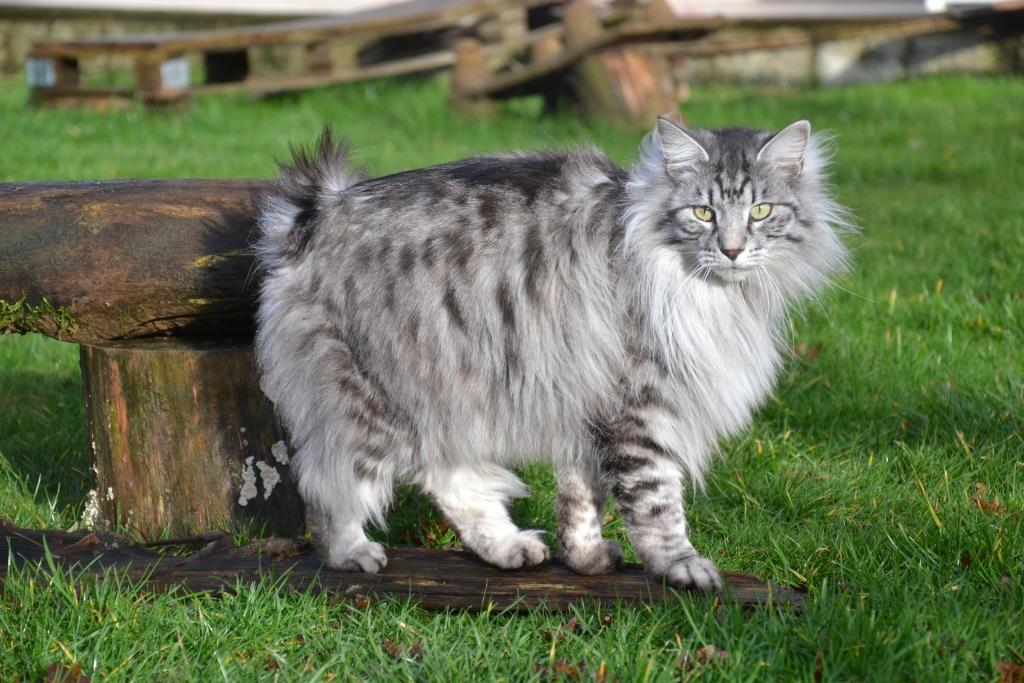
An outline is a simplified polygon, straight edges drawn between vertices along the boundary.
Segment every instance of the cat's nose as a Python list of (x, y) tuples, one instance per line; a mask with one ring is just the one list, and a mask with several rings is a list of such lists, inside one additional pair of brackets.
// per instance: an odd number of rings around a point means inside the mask
[(721, 252), (729, 258), (730, 260), (735, 261), (738, 256), (743, 250), (742, 248), (736, 249), (728, 249), (720, 247)]

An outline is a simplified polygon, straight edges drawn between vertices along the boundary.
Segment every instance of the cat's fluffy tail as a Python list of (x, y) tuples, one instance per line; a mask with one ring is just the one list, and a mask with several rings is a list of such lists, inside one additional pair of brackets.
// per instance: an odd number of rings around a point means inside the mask
[(259, 237), (255, 246), (259, 265), (266, 269), (271, 269), (302, 252), (312, 235), (324, 209), (337, 199), (337, 195), (358, 182), (366, 179), (366, 175), (350, 167), (348, 142), (342, 139), (336, 141), (330, 126), (325, 126), (318, 140), (312, 148), (290, 147), (291, 163), (278, 162), (280, 173), (276, 188), (263, 202), (258, 223)]

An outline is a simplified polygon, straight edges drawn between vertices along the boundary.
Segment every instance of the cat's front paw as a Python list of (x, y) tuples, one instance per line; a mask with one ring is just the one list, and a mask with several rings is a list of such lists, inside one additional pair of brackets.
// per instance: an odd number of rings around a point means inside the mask
[(623, 556), (620, 546), (613, 540), (603, 540), (600, 544), (582, 549), (575, 548), (571, 551), (564, 552), (562, 559), (574, 572), (585, 575), (594, 575), (610, 573), (616, 570), (622, 562)]
[(327, 562), (328, 566), (343, 571), (357, 571), (367, 573), (377, 573), (387, 565), (387, 559), (384, 547), (380, 543), (365, 541), (336, 556), (333, 552)]
[(712, 561), (694, 553), (677, 560), (671, 564), (661, 573), (672, 587), (687, 589), (696, 589), (708, 592), (717, 592), (722, 590), (722, 580), (718, 569)]
[(540, 539), (538, 531), (522, 531), (516, 534), (500, 539), (491, 543), (485, 548), (475, 548), (478, 554), (487, 562), (504, 569), (515, 569), (537, 565), (549, 559), (550, 551), (547, 545)]

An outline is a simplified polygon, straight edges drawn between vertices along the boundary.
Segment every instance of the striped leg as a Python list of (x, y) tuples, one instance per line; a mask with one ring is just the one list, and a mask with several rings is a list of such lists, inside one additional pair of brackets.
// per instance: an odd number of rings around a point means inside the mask
[(563, 561), (577, 573), (589, 575), (612, 572), (622, 561), (622, 551), (616, 542), (602, 538), (601, 524), (608, 493), (606, 485), (602, 482), (597, 461), (592, 457), (583, 459), (573, 459), (560, 464), (557, 471), (558, 491), (556, 510), (558, 521), (558, 534)]
[(611, 430), (609, 448), (602, 462), (602, 470), (609, 480), (633, 547), (649, 572), (666, 578), (671, 585), (682, 588), (697, 588), (703, 590), (721, 590), (721, 578), (713, 562), (698, 555), (688, 538), (682, 497), (683, 471), (678, 459), (661, 445), (641, 414), (630, 414)]

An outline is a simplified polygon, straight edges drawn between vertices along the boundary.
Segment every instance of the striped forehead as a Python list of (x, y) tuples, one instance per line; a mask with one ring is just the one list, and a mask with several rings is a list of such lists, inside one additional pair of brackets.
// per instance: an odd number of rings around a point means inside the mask
[(710, 194), (710, 198), (713, 203), (722, 202), (733, 202), (748, 201), (752, 199), (755, 193), (754, 181), (748, 160), (741, 158), (733, 158), (716, 164), (710, 178), (710, 187), (707, 188)]

